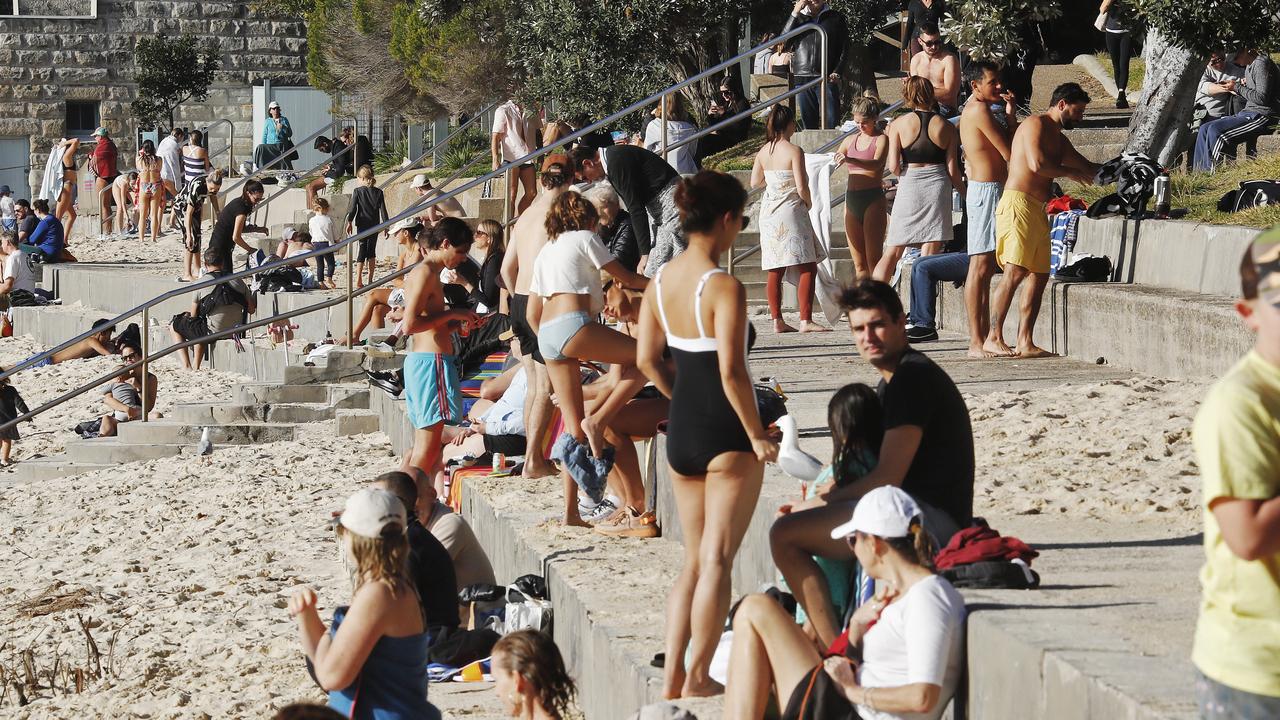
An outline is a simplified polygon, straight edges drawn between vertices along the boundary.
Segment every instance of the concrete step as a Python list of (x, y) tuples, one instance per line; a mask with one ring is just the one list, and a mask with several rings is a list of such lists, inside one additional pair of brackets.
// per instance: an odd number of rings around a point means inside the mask
[(175, 405), (167, 415), (171, 420), (196, 425), (218, 425), (246, 422), (296, 423), (320, 422), (333, 419), (337, 411), (334, 407), (326, 403), (235, 404), (186, 403)]
[[(122, 443), (177, 444), (193, 448), (200, 439), (204, 426), (187, 424), (174, 421), (163, 420), (144, 423), (140, 422), (123, 423), (119, 428), (117, 436)], [(209, 425), (213, 444), (254, 444), (296, 440), (298, 427), (294, 425), (243, 422), (235, 424)]]
[(315, 403), (344, 408), (367, 408), (369, 403), (369, 390), (367, 386), (357, 383), (342, 385), (286, 385), (274, 383), (248, 383), (235, 386), (235, 401), (241, 404)]
[[(184, 445), (177, 443), (151, 442), (124, 442), (120, 438), (124, 433), (118, 430), (117, 437), (111, 437), (72, 441), (67, 444), (65, 451), (66, 457), (74, 462), (96, 464), (109, 464), (113, 465), (169, 457), (183, 453)], [(120, 429), (136, 423), (121, 423)]]
[[(767, 279), (768, 271), (761, 268), (758, 260), (753, 264), (743, 264), (735, 267), (735, 277), (745, 284), (763, 283)], [(853, 263), (851, 259), (841, 258), (833, 261), (837, 279), (841, 282), (851, 282), (853, 277)]]
[(117, 467), (117, 463), (82, 462), (71, 459), (66, 453), (54, 456), (22, 460), (0, 476), (0, 482), (40, 482), (89, 472)]

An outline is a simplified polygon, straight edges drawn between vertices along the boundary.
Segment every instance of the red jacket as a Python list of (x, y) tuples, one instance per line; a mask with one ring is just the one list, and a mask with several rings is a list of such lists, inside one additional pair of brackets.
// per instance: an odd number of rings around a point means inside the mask
[(113, 141), (109, 138), (104, 138), (96, 143), (90, 154), (90, 170), (96, 178), (111, 179), (118, 175), (117, 164), (117, 149)]
[(974, 525), (955, 534), (947, 545), (935, 558), (936, 569), (944, 570), (960, 565), (983, 561), (1020, 559), (1030, 565), (1032, 559), (1038, 556), (1038, 552), (1019, 539), (1012, 537), (1003, 537), (996, 531), (989, 528), (983, 520), (975, 518)]

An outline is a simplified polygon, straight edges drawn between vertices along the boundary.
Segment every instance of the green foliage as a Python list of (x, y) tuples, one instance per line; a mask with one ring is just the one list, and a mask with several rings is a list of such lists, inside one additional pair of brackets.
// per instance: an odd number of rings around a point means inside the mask
[(131, 103), (131, 112), (140, 123), (147, 124), (166, 122), (173, 127), (175, 109), (187, 100), (203, 101), (208, 98), (209, 88), (220, 65), (217, 48), (212, 41), (202, 42), (192, 35), (186, 34), (176, 37), (161, 35), (141, 38), (135, 48), (135, 64), (134, 79), (138, 86), (138, 98)]
[[(434, 170), (439, 173), (451, 173), (463, 167), (474, 158), (481, 155), (486, 155), (489, 151), (489, 139), (484, 130), (477, 126), (473, 126), (462, 133), (454, 137), (449, 143)], [(478, 162), (472, 166), (486, 172), (489, 168), (489, 164)]]
[(284, 17), (296, 19), (304, 19), (312, 12), (321, 0), (260, 0), (252, 4), (252, 8), (256, 13), (268, 17)]
[(335, 89), (336, 79), (330, 71), (327, 57), (324, 51), (328, 41), (327, 36), (336, 14), (342, 10), (339, 0), (297, 0), (312, 3), (306, 13), (307, 25), (307, 55), (306, 62), (309, 82), (314, 87), (331, 92)]
[(1020, 32), (1028, 23), (1049, 21), (1062, 15), (1062, 11), (1056, 0), (959, 0), (952, 3), (941, 25), (941, 30), (945, 38), (975, 59), (1002, 60), (1021, 46)]
[(407, 142), (387, 144), (373, 155), (372, 164), (375, 174), (381, 174), (398, 170), (404, 162), (408, 152)]
[(1153, 29), (1174, 40), (1175, 44), (1200, 55), (1207, 56), (1210, 52), (1228, 47), (1272, 48), (1280, 37), (1280, 24), (1275, 15), (1275, 3), (1255, 0), (1133, 0), (1142, 19)]

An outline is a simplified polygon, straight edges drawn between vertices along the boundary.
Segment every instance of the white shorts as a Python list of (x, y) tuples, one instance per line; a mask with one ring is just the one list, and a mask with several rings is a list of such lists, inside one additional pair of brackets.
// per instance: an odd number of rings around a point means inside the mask
[(403, 308), (405, 305), (405, 296), (403, 288), (396, 288), (389, 294), (388, 303), (392, 308)]

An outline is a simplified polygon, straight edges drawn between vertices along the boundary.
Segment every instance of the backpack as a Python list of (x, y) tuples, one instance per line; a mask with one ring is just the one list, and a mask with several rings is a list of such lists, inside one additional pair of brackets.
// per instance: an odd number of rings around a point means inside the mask
[(239, 305), (247, 309), (247, 300), (242, 293), (230, 287), (230, 283), (224, 283), (214, 287), (211, 291), (197, 302), (197, 308), (200, 315), (207, 317), (215, 308), (228, 305)]
[(1254, 180), (1241, 182), (1239, 188), (1225, 194), (1219, 201), (1217, 205), (1218, 210), (1222, 212), (1237, 212), (1250, 208), (1280, 204), (1280, 181), (1270, 180)]

